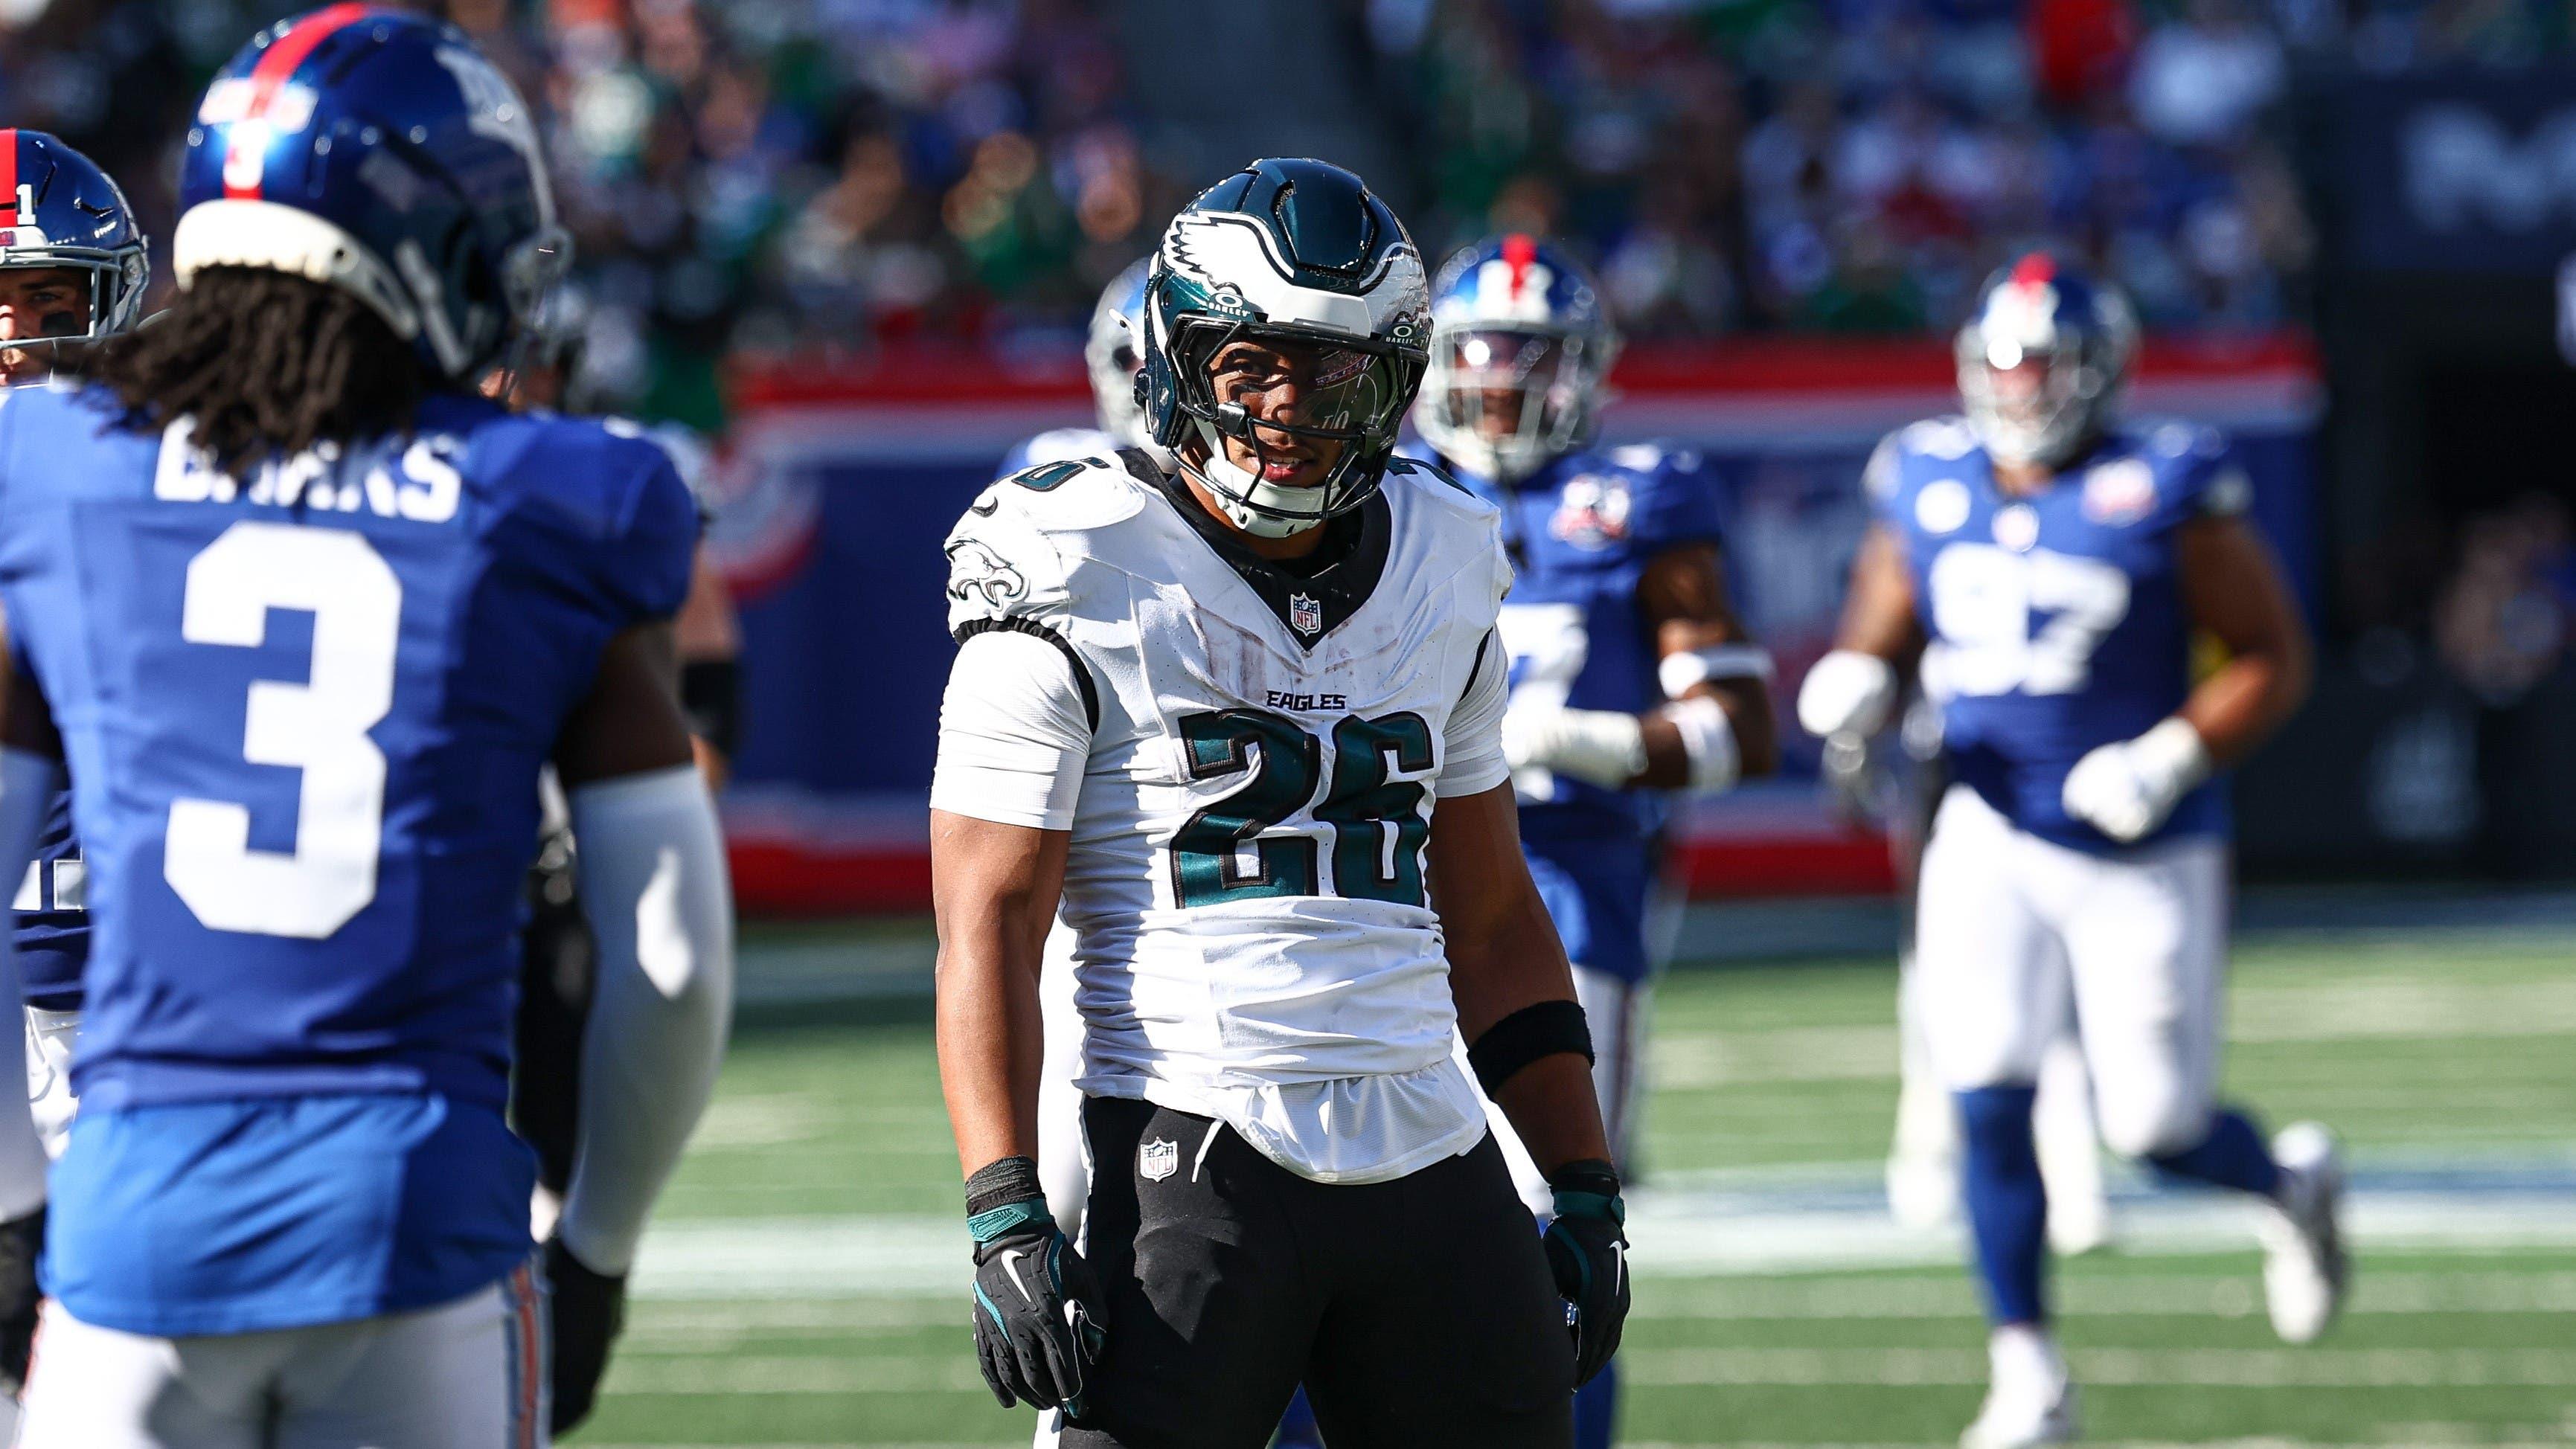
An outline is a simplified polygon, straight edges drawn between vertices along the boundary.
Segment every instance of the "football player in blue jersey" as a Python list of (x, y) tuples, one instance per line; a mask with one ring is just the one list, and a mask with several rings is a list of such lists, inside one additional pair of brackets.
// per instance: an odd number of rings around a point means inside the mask
[[(127, 329), (139, 318), (149, 273), (146, 242), (137, 218), (117, 184), (85, 156), (51, 134), (0, 128), (0, 204), (11, 208), (7, 223), (0, 226), (0, 383), (13, 388), (40, 383), (52, 374), (57, 347), (96, 341)], [(62, 791), (49, 803), (34, 858), (15, 896), (15, 941), (25, 999), (30, 1101), (47, 1151), (58, 1153), (75, 1107), (67, 1069), (77, 1032), (81, 975), (88, 943), (82, 858), (71, 827), (69, 795)], [(0, 1224), (0, 1434), (13, 1425), (37, 1315), (36, 1263), (46, 1218), (41, 1208)]]
[[(2300, 704), (2310, 673), (2305, 629), (2274, 560), (2248, 519), (2249, 481), (2214, 433), (2184, 424), (2122, 422), (2113, 411), (2135, 348), (2135, 325), (2121, 297), (2040, 252), (1995, 274), (1956, 343), (1965, 416), (1915, 424), (1885, 440), (1865, 477), (1876, 517), (1859, 553), (1837, 648), (1810, 671), (1798, 698), (1801, 724), (1818, 735), (1874, 734), (1896, 695), (1899, 666), (1919, 651), (1953, 775), (1920, 862), (1914, 964), (1927, 1043), (1961, 1115), (1966, 1208), (1993, 1327), (1990, 1395), (1961, 1442), (1976, 1449), (2068, 1442), (2076, 1432), (2075, 1395), (2043, 1301), (2045, 1193), (2033, 1146), (2033, 1076), (2072, 1001), (2104, 1143), (2173, 1176), (2248, 1192), (2266, 1204), (2266, 1297), (2276, 1332), (2293, 1343), (2317, 1338), (2338, 1308), (2348, 1273), (2337, 1224), (2342, 1172), (2325, 1129), (2300, 1123), (2267, 1144), (2249, 1116), (2216, 1100), (2229, 888), (2228, 817), (2215, 772), (2240, 759)], [(2223, 647), (2226, 662), (2194, 683), (2190, 655), (2201, 634)]]
[[(545, 791), (544, 833), (528, 883), (529, 916), (522, 932), (522, 966), (509, 1117), (514, 1128), (537, 1154), (539, 1187), (536, 1222), (549, 1223), (559, 1212), (572, 1175), (580, 1096), (579, 1066), (591, 987), (592, 948), (589, 924), (580, 904), (573, 837), (558, 788)], [(699, 766), (711, 789), (722, 790), (738, 743), (742, 709), (740, 623), (730, 594), (702, 544), (698, 550), (691, 586), (674, 625), (681, 699)], [(590, 414), (595, 392), (585, 384), (586, 332), (591, 315), (583, 293), (568, 281), (549, 292), (506, 366), (485, 375), (483, 393), (514, 408)], [(666, 450), (707, 518), (714, 517), (710, 449), (695, 432), (674, 422), (648, 427), (613, 418), (611, 428), (639, 432)]]
[[(1751, 641), (1729, 605), (1721, 563), (1718, 500), (1697, 455), (1655, 446), (1595, 447), (1593, 437), (1619, 343), (1590, 272), (1560, 247), (1515, 234), (1468, 247), (1450, 257), (1434, 283), (1430, 362), (1413, 421), (1439, 464), (1499, 508), (1516, 579), (1499, 621), (1512, 672), (1503, 739), (1516, 784), (1523, 851), (1572, 962), (1578, 995), (1593, 1030), (1596, 1090), (1617, 1158), (1636, 1089), (1640, 1021), (1653, 965), (1646, 920), (1663, 864), (1663, 831), (1673, 794), (1718, 792), (1775, 766), (1767, 652)], [(1577, 1395), (1578, 1445), (1609, 1444), (1616, 1404), (1615, 1363)], [(1514, 1154), (1525, 1198), (1544, 1211), (1544, 1181)]]
[[(563, 245), (526, 106), (460, 30), (402, 12), (344, 3), (271, 27), (217, 74), (189, 132), (173, 256), (183, 293), (163, 323), (107, 345), (81, 387), (16, 390), (0, 406), (0, 588), (14, 661), (0, 753), (0, 855), (19, 870), (67, 765), (94, 922), (75, 1084), (84, 1103), (53, 1176), (42, 1369), (27, 1384), (24, 1446), (452, 1446), (544, 1443), (549, 1429), (589, 1407), (643, 1222), (711, 1088), (730, 1005), (730, 910), (719, 837), (676, 699), (671, 635), (698, 530), (694, 506), (660, 450), (583, 422), (515, 416), (474, 394), (560, 263)], [(541, 1257), (529, 1234), (530, 1157), (504, 1124), (519, 884), (534, 848), (539, 770), (551, 760), (566, 784), (601, 953), (584, 1074), (590, 1096), (569, 1203)], [(0, 1194), (29, 1200), (45, 1181), (31, 1118), (0, 1112)]]

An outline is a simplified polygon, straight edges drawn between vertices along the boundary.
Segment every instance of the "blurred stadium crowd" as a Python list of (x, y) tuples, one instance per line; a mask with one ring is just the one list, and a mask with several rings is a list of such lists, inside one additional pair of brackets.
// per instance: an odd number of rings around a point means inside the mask
[[(1949, 325), (1998, 254), (2037, 237), (2072, 239), (2132, 292), (2152, 326), (2260, 326), (2300, 316), (2314, 233), (2288, 158), (2282, 103), (2304, 68), (2522, 59), (2568, 46), (2571, 8), (2535, 0), (1322, 0), (1297, 10), (1359, 55), (1364, 95), (1413, 175), (1371, 177), (1402, 204), (1429, 251), (1505, 226), (1565, 234), (1597, 255), (1630, 336), (1703, 336), (1748, 330), (1898, 332)], [(1155, 227), (1192, 189), (1144, 71), (1189, 55), (1187, 44), (1137, 45), (1124, 7), (1059, 0), (450, 0), (438, 7), (483, 39), (546, 110), (562, 194), (579, 242), (591, 381), (617, 407), (712, 425), (723, 357), (929, 338), (1009, 349), (1071, 335), (1103, 281), (1148, 246)], [(124, 178), (156, 234), (167, 235), (170, 167), (186, 97), (252, 26), (297, 7), (264, 0), (0, 0), (0, 91), (9, 121), (57, 130)]]

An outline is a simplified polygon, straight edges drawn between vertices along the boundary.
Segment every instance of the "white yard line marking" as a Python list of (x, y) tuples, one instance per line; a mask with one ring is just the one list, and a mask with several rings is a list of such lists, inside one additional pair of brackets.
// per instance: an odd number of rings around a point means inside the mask
[[(2289, 1387), (2346, 1389), (2403, 1388), (2576, 1387), (2576, 1353), (2541, 1350), (2320, 1349), (2196, 1350), (2074, 1349), (2069, 1354), (2074, 1379), (2083, 1385), (2265, 1389)], [(1982, 1350), (1876, 1349), (1666, 1349), (1628, 1351), (1621, 1355), (1625, 1382), (1638, 1386), (1983, 1386), (1989, 1369)]]
[[(965, 1313), (950, 1294), (926, 1298), (827, 1298), (718, 1301), (681, 1299), (637, 1300), (620, 1348), (638, 1354), (697, 1354), (759, 1340), (829, 1340), (884, 1337), (958, 1327)], [(1746, 1282), (1717, 1278), (1652, 1280), (1639, 1294), (1633, 1318), (1671, 1321), (1970, 1321), (1982, 1316), (1972, 1286), (1963, 1273), (1914, 1277)], [(2535, 1273), (2367, 1273), (2345, 1313), (2360, 1316), (2576, 1314), (2576, 1271)], [(2258, 1284), (2251, 1274), (2067, 1279), (2056, 1290), (2060, 1309), (2071, 1317), (2249, 1317), (2261, 1310)]]
[[(963, 1292), (968, 1276), (962, 1224), (946, 1216), (833, 1217), (676, 1221), (648, 1235), (632, 1286), (638, 1299), (708, 1300), (927, 1297)], [(1641, 1278), (1683, 1278), (1881, 1268), (1949, 1267), (1964, 1260), (1958, 1231), (1902, 1229), (1866, 1191), (1639, 1191), (1628, 1220), (1635, 1268)], [(2347, 1234), (2364, 1250), (2576, 1248), (2576, 1192), (2552, 1184), (2512, 1191), (2492, 1180), (2469, 1185), (2357, 1191), (2347, 1219)], [(2173, 1194), (2120, 1203), (2117, 1228), (2121, 1251), (2136, 1257), (2243, 1251), (2255, 1243), (2252, 1206), (2220, 1196)]]
[[(2333, 1388), (2338, 1390), (2525, 1387), (2576, 1388), (2576, 1351), (2480, 1349), (2274, 1349), (2174, 1350), (2076, 1349), (2068, 1357), (2080, 1384), (2209, 1389)], [(624, 1397), (833, 1396), (938, 1393), (985, 1393), (976, 1364), (961, 1354), (857, 1358), (835, 1355), (626, 1360), (610, 1376), (609, 1391)], [(1977, 1349), (1632, 1349), (1620, 1355), (1626, 1382), (1633, 1387), (1979, 1387), (1987, 1381), (1987, 1356)]]
[[(2241, 1045), (2401, 1039), (2503, 1039), (2576, 1034), (2576, 987), (2563, 983), (2465, 984), (2401, 979), (2297, 986), (2241, 986), (2228, 997), (2229, 1039)], [(1650, 1080), (1659, 1089), (1686, 1090), (1745, 1084), (1894, 1079), (1898, 1057), (1897, 1032), (1891, 1024), (1740, 1031), (1658, 1029), (1646, 1057)]]

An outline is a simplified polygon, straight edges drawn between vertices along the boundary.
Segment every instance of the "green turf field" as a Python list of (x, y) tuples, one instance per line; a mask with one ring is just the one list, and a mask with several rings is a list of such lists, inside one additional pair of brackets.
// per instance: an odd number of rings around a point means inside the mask
[[(2354, 1151), (2362, 1279), (2350, 1316), (2318, 1347), (2283, 1349), (2263, 1321), (2245, 1216), (2218, 1199), (2122, 1189), (2123, 1246), (2062, 1272), (2065, 1328), (2095, 1442), (2256, 1446), (2576, 1443), (2576, 953), (2549, 937), (2455, 930), (2368, 936), (2263, 937), (2239, 951), (2229, 1089), (2275, 1122), (2312, 1114), (2335, 1124)], [(1983, 1386), (1982, 1328), (1949, 1240), (1900, 1233), (1879, 1213), (1874, 1182), (1893, 1098), (1892, 966), (1852, 962), (1677, 971), (1659, 995), (1634, 1224), (1640, 1286), (1623, 1360), (1631, 1387), (1623, 1439), (1633, 1445), (1929, 1445), (1953, 1442)], [(921, 957), (917, 930), (874, 928), (857, 938), (877, 972), (855, 999), (771, 989), (746, 1014), (719, 1100), (648, 1244), (626, 1344), (584, 1445), (1025, 1445), (1030, 1416), (996, 1410), (975, 1374), (963, 1305), (964, 1232), (922, 1001), (902, 988)], [(772, 936), (747, 954), (756, 977), (827, 983), (837, 934)]]

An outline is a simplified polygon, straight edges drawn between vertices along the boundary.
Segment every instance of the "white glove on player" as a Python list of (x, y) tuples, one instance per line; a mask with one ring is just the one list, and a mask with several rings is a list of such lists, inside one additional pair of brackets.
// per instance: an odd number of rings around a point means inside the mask
[(1823, 656), (1808, 670), (1798, 694), (1797, 711), (1800, 724), (1810, 734), (1821, 737), (1849, 734), (1872, 736), (1884, 726), (1898, 695), (1898, 682), (1892, 665), (1883, 658), (1856, 650), (1836, 649)]
[(1641, 720), (1623, 712), (1518, 705), (1507, 711), (1502, 722), (1502, 741), (1506, 759), (1513, 771), (1540, 770), (1566, 775), (1607, 789), (1623, 789), (1645, 769), (1646, 757)]
[(2214, 765), (2203, 739), (2187, 721), (2173, 716), (2133, 739), (2099, 747), (2083, 756), (2065, 777), (2061, 800), (2070, 817), (2089, 823), (2116, 841), (2129, 844), (2146, 836), (2165, 820), (2181, 797), (2208, 777)]

